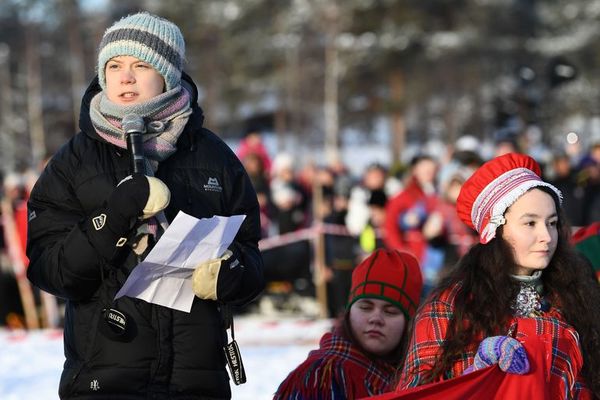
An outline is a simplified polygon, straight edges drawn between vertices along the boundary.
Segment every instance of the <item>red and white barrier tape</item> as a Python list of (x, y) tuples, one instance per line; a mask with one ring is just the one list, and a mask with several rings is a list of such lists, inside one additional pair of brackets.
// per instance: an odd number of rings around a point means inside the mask
[(341, 236), (352, 236), (344, 225), (328, 224), (318, 224), (308, 228), (300, 229), (295, 231), (275, 236), (262, 239), (259, 242), (259, 249), (262, 251), (286, 245), (304, 240), (308, 240), (315, 239), (320, 234), (325, 234)]

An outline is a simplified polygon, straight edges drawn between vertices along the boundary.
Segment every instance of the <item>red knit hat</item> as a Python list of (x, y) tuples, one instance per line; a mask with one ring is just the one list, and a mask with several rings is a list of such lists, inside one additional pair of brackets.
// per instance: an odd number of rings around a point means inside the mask
[(477, 169), (473, 174), (463, 185), (457, 200), (457, 212), (462, 221), (479, 233), (480, 243), (485, 244), (495, 237), (497, 228), (505, 223), (504, 213), (515, 201), (532, 188), (543, 186), (550, 188), (555, 192), (559, 200), (562, 201), (562, 194), (558, 189), (540, 178), (541, 172), (540, 167), (534, 159), (526, 155), (517, 153), (508, 153), (490, 160)]
[(395, 250), (377, 249), (354, 269), (352, 276), (352, 284), (347, 306), (348, 310), (353, 303), (362, 298), (375, 298), (388, 301), (401, 309), (409, 320), (414, 314), (419, 303), (422, 287), (422, 275), (418, 262), (415, 257), (407, 253)]

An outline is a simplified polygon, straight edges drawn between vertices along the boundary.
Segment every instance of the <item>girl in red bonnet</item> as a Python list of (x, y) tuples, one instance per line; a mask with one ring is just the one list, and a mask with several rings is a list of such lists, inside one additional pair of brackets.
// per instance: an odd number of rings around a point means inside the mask
[(406, 345), (405, 329), (409, 320), (416, 312), (422, 287), (422, 278), (417, 260), (409, 254), (393, 250), (378, 249), (354, 269), (352, 276), (352, 286), (345, 314), (330, 333), (326, 333), (321, 339), (319, 348), (310, 352), (306, 360), (291, 372), (278, 388), (274, 399), (311, 399), (328, 400), (355, 399), (383, 393), (390, 390), (396, 371), (400, 367)]
[[(570, 233), (561, 209), (561, 192), (540, 178), (540, 167), (530, 156), (511, 152), (487, 162), (464, 183), (457, 201), (457, 211), (462, 221), (479, 233), (479, 240), (449, 273), (419, 309), (414, 319), (407, 356), (397, 389), (399, 394), (408, 388), (449, 380), (496, 364), (511, 377), (519, 375), (544, 374), (539, 387), (521, 385), (518, 398), (552, 399), (600, 399), (600, 289), (588, 263), (581, 258), (569, 243)], [(538, 353), (527, 350), (545, 348), (545, 364), (534, 368)], [(544, 343), (545, 347), (528, 347), (528, 343)]]

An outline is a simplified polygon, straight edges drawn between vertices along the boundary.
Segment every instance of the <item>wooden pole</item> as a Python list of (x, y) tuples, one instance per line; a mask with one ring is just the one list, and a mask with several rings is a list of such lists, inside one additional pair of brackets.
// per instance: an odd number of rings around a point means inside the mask
[(392, 72), (390, 79), (391, 101), (394, 106), (392, 110), (391, 120), (392, 138), (392, 144), (391, 148), (392, 152), (392, 162), (396, 163), (401, 160), (401, 157), (405, 147), (406, 137), (406, 126), (403, 112), (401, 105), (403, 101), (404, 93), (404, 78), (402, 72), (398, 70)]
[(314, 266), (313, 281), (315, 285), (316, 294), (316, 298), (319, 308), (319, 316), (326, 319), (328, 315), (327, 298), (327, 290), (325, 254), (325, 238), (321, 228), (323, 224), (320, 208), (323, 201), (323, 191), (318, 179), (314, 178), (313, 183), (313, 204), (314, 226), (316, 230), (314, 237)]

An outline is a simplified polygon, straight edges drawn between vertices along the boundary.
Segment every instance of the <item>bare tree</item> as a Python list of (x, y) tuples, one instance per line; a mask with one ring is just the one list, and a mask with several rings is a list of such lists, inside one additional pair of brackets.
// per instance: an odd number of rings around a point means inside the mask
[(0, 132), (1, 148), (0, 159), (3, 169), (9, 171), (14, 170), (16, 165), (14, 132), (12, 128), (12, 123), (14, 119), (12, 105), (12, 89), (10, 67), (9, 58), (10, 60), (10, 47), (5, 43), (0, 43)]
[(42, 161), (46, 154), (45, 143), (45, 136), (43, 119), (42, 98), (42, 82), (41, 78), (39, 42), (38, 29), (35, 23), (30, 23), (25, 26), (26, 48), (27, 84), (27, 112), (29, 124), (29, 129), (31, 145), (31, 154), (34, 165), (38, 165)]
[(72, 117), (74, 126), (77, 127), (79, 119), (79, 106), (81, 97), (86, 87), (85, 60), (82, 40), (81, 19), (78, 0), (60, 0), (65, 12), (65, 17), (70, 54), (69, 61), (71, 80), (71, 89), (72, 107), (73, 113)]

